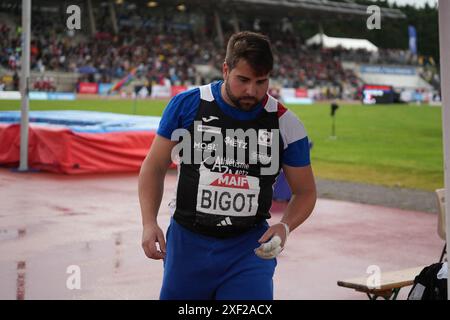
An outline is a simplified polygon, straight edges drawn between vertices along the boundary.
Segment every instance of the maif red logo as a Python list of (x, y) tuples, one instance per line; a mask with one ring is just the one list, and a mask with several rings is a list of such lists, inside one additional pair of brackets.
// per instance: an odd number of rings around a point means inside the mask
[(231, 188), (245, 189), (249, 189), (249, 187), (248, 180), (246, 176), (233, 174), (226, 173), (222, 175), (222, 176), (211, 183), (211, 186), (217, 186)]

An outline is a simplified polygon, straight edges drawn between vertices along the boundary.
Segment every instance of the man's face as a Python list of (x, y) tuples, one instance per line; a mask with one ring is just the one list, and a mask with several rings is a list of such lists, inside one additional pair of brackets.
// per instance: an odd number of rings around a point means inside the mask
[(269, 83), (269, 74), (260, 76), (257, 76), (252, 68), (244, 59), (241, 59), (231, 71), (226, 63), (223, 64), (223, 72), (225, 88), (224, 97), (225, 101), (244, 111), (250, 111), (261, 101), (262, 101), (268, 89)]

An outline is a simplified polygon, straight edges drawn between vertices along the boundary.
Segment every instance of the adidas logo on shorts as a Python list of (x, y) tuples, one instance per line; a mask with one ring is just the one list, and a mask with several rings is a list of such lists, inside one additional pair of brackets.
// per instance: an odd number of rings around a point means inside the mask
[(221, 221), (219, 221), (221, 222), (216, 225), (218, 226), (223, 226), (232, 225), (232, 223), (229, 217), (227, 217)]

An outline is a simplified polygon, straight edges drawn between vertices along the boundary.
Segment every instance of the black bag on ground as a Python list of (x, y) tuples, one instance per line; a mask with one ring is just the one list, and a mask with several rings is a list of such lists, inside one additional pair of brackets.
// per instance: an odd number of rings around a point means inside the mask
[[(445, 272), (445, 278), (438, 279), (438, 273), (442, 268), (444, 264), (442, 263), (434, 263), (424, 268), (415, 278), (413, 286), (411, 290), (408, 295), (408, 300), (447, 300), (447, 277)], [(445, 262), (445, 269), (447, 266)]]

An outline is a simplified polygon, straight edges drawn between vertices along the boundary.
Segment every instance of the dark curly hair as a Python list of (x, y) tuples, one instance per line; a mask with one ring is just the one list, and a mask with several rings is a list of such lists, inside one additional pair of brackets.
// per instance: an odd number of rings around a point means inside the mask
[(269, 38), (266, 36), (261, 34), (248, 31), (244, 31), (232, 35), (228, 41), (225, 61), (231, 71), (236, 66), (240, 59), (244, 59), (252, 68), (257, 75), (259, 76), (267, 74), (271, 72), (273, 68), (273, 55)]

